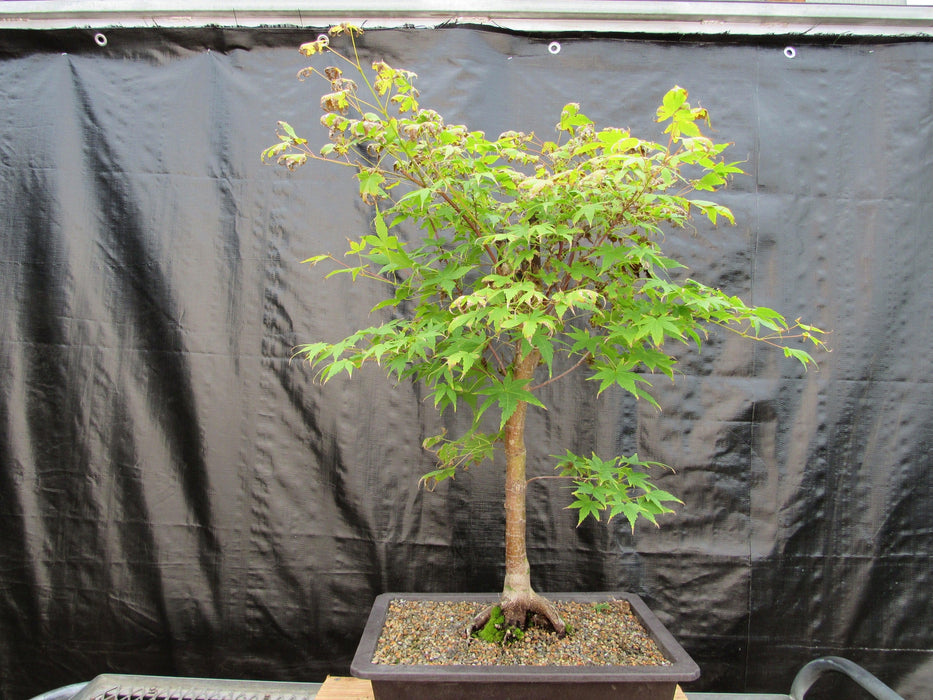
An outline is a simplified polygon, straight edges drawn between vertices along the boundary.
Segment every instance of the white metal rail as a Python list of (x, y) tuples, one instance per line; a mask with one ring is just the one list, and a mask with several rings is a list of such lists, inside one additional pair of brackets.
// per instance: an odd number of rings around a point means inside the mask
[(681, 34), (933, 37), (933, 7), (910, 0), (904, 5), (728, 1), (724, 2), (611, 0), (353, 0), (133, 0), (0, 0), (0, 28), (38, 29), (132, 27), (189, 27), (196, 26), (247, 27), (270, 26), (321, 27), (346, 20), (372, 27), (433, 27), (447, 23), (480, 24), (522, 31), (553, 32), (570, 31)]

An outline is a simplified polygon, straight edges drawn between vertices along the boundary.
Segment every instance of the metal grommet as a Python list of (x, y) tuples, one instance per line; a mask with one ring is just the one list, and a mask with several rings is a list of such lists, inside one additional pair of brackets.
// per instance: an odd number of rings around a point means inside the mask
[(326, 34), (320, 34), (317, 38), (317, 42), (321, 43), (324, 47), (329, 45), (329, 36)]
[(785, 47), (783, 52), (786, 58), (790, 59), (794, 59), (796, 56), (796, 48), (790, 46)]
[(548, 45), (548, 49), (549, 53), (554, 54), (558, 54), (561, 50), (561, 45), (558, 41), (553, 41)]
[(108, 41), (106, 37), (103, 33), (96, 33), (94, 36), (94, 40), (97, 45), (101, 47), (105, 47), (107, 45)]

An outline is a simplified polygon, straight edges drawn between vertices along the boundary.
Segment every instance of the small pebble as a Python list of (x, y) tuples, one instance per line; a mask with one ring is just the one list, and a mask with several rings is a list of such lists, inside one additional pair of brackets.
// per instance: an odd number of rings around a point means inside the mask
[(502, 646), (467, 636), (466, 630), (472, 619), (486, 606), (482, 603), (437, 601), (413, 601), (398, 599), (390, 603), (387, 619), (373, 658), (373, 663), (403, 665), (486, 665), (637, 666), (670, 664), (646, 632), (626, 600), (612, 600), (609, 605), (552, 600), (564, 620), (574, 631), (561, 639), (548, 628), (529, 626), (522, 640)]

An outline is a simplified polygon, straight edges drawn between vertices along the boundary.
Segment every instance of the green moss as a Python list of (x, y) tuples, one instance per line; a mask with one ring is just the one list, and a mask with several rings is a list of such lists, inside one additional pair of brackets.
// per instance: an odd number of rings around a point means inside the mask
[(475, 637), (488, 642), (498, 644), (502, 644), (504, 636), (504, 625), (505, 619), (500, 607), (496, 606), (492, 608), (489, 619), (485, 625), (473, 633)]
[(524, 632), (521, 628), (511, 625), (506, 625), (505, 618), (500, 606), (494, 606), (491, 611), (489, 619), (483, 627), (473, 632), (473, 636), (484, 641), (498, 645), (502, 645), (522, 640), (524, 636)]

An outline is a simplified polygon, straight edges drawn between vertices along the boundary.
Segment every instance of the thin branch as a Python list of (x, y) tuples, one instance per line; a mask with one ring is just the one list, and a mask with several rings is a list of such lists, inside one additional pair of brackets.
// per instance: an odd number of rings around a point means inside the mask
[[(486, 345), (492, 354), (498, 366), (500, 374), (504, 375), (506, 371), (506, 367), (504, 363), (499, 355), (491, 343), (491, 341)], [(490, 341), (493, 339), (490, 337)]]
[[(386, 96), (386, 104), (383, 106), (378, 94), (362, 67), (354, 34), (350, 29), (349, 35), (353, 50), (355, 62), (351, 61), (338, 52), (328, 47), (331, 53), (339, 55), (354, 66), (362, 77), (371, 95), (373, 95), (383, 114), (387, 113), (389, 102), (389, 95)], [(365, 100), (360, 99), (359, 102), (375, 109), (376, 107), (370, 104)], [(364, 110), (357, 110), (361, 113)]]
[(587, 353), (573, 366), (560, 374), (542, 382), (532, 387), (528, 387), (528, 391), (535, 391), (543, 387), (560, 379), (574, 371), (584, 364), (589, 359), (590, 355)]
[(777, 341), (782, 341), (790, 339), (803, 339), (812, 340), (819, 346), (824, 345), (818, 338), (814, 338), (809, 332), (805, 331), (798, 333), (790, 333), (797, 327), (796, 323), (780, 331), (776, 331), (768, 335), (755, 335), (750, 325), (743, 327), (735, 327), (743, 321), (733, 319), (723, 321), (711, 320), (710, 323), (736, 334), (744, 338), (759, 341), (777, 348), (784, 348), (785, 346)]
[(539, 480), (561, 480), (572, 479), (576, 477), (570, 476), (537, 476), (531, 478), (526, 481), (526, 485), (534, 481)]

